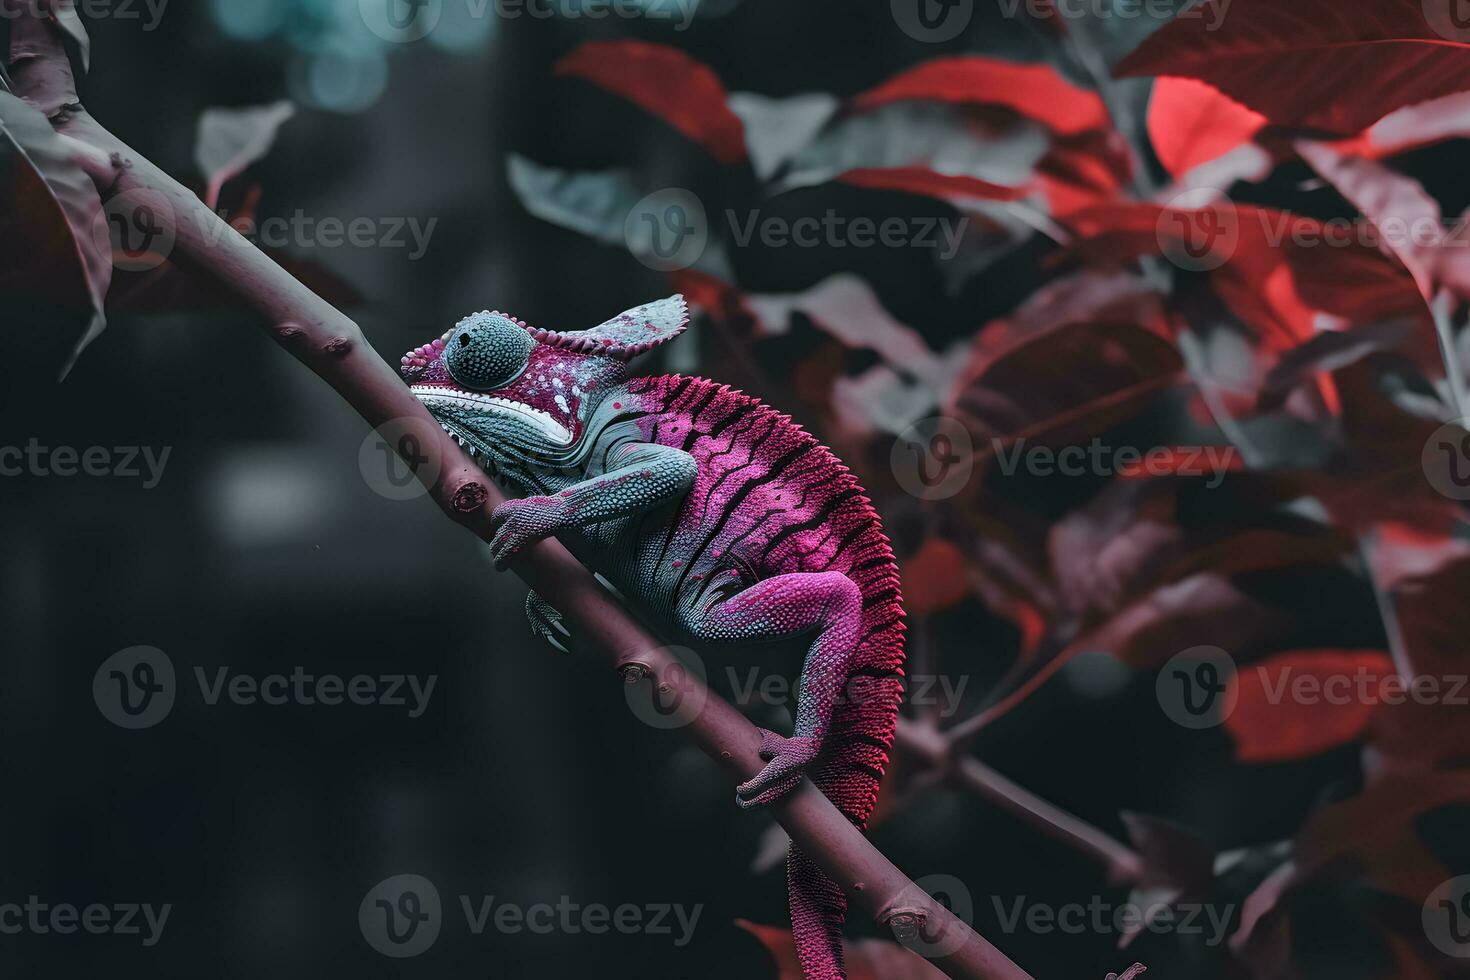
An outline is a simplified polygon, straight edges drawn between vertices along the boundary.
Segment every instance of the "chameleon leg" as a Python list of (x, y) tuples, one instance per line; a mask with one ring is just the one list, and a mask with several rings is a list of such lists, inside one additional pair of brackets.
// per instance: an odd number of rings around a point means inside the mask
[(530, 591), (526, 601), (526, 612), (533, 634), (540, 636), (554, 648), (563, 653), (569, 652), (565, 642), (571, 634), (563, 623), (562, 615), (534, 591)]
[(767, 731), (760, 752), (768, 762), (759, 775), (737, 788), (737, 802), (745, 809), (769, 803), (792, 791), (823, 748), (837, 703), (842, 696), (859, 637), (863, 602), (858, 585), (840, 572), (783, 574), (761, 581), (728, 598), (687, 612), (683, 626), (701, 641), (758, 642), (814, 632), (800, 678), (795, 731), (790, 739)]
[(695, 482), (699, 465), (686, 452), (656, 444), (632, 443), (615, 450), (608, 462), (610, 468), (600, 475), (589, 478), (551, 496), (534, 496), (509, 500), (497, 507), (491, 517), (495, 530), (490, 543), (492, 561), (501, 570), (508, 560), (529, 544), (568, 529), (578, 530), (612, 519), (650, 510), (682, 497)]
[[(759, 582), (728, 598), (690, 611), (684, 624), (697, 638), (710, 641), (758, 641), (813, 633), (801, 675), (794, 735), (790, 739), (765, 731), (760, 754), (769, 762), (755, 778), (737, 788), (737, 804), (747, 808), (772, 802), (794, 789), (825, 749), (838, 703), (842, 700), (861, 635), (863, 600), (858, 584), (839, 572), (782, 574)], [(788, 855), (788, 890), (793, 933), (805, 977), (811, 980), (842, 980), (844, 976), (841, 930), (847, 902), (842, 893), (795, 844)], [(815, 772), (819, 787), (828, 792), (832, 781)]]

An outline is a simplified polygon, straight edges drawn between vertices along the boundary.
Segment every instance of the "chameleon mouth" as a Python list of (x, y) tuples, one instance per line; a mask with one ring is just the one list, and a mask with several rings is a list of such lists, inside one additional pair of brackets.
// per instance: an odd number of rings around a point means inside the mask
[[(513, 417), (529, 424), (543, 436), (559, 446), (569, 446), (573, 440), (573, 433), (549, 414), (521, 403), (481, 393), (453, 390), (427, 385), (411, 385), (410, 390), (419, 400), (432, 409), (437, 406), (461, 411), (490, 412)], [(463, 444), (468, 445), (468, 441), (448, 426), (443, 426)]]

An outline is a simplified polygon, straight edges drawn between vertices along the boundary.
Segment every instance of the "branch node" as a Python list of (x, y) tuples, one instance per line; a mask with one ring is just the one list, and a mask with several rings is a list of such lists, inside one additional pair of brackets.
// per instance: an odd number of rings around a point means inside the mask
[(291, 341), (305, 334), (304, 328), (293, 322), (288, 321), (277, 325), (276, 332), (279, 338), (283, 341)]
[(619, 665), (617, 669), (625, 684), (632, 685), (652, 675), (652, 669), (650, 665), (637, 661), (629, 661)]
[(925, 908), (914, 906), (908, 906), (885, 910), (878, 918), (878, 924), (891, 930), (895, 938), (901, 943), (909, 942), (922, 938), (924, 928), (930, 912)]
[(457, 512), (466, 514), (475, 512), (483, 506), (488, 498), (488, 489), (481, 483), (474, 481), (470, 481), (459, 487), (454, 493), (451, 499), (452, 505)]
[(322, 352), (332, 356), (344, 356), (351, 351), (352, 344), (349, 338), (341, 336), (336, 336), (322, 346)]
[(78, 100), (60, 105), (56, 111), (48, 116), (48, 120), (55, 126), (64, 125), (73, 116), (82, 114), (85, 110)]

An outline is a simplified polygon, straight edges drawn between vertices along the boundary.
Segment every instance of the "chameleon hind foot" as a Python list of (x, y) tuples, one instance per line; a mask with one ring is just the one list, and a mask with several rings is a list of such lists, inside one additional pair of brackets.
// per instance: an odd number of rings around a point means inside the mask
[(563, 622), (563, 615), (533, 590), (528, 594), (526, 602), (526, 614), (533, 634), (541, 637), (557, 651), (568, 654), (571, 634)]
[(762, 728), (762, 740), (759, 752), (767, 764), (757, 776), (737, 787), (737, 805), (746, 810), (768, 805), (780, 799), (795, 789), (811, 763), (821, 751), (821, 740), (809, 737), (786, 737)]
[(787, 738), (765, 731), (759, 750), (768, 763), (756, 777), (737, 788), (737, 804), (747, 809), (773, 802), (793, 790), (822, 752), (839, 699), (845, 696), (850, 665), (860, 638), (863, 597), (856, 583), (839, 572), (781, 574), (757, 582), (737, 594), (683, 611), (683, 624), (696, 639), (708, 642), (757, 642), (804, 635), (811, 637), (801, 676), (793, 737)]

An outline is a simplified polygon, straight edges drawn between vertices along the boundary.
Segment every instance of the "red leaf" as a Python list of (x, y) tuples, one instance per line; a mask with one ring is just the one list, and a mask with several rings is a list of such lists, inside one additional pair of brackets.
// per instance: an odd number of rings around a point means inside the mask
[(1279, 980), (1342, 974), (1340, 950), (1317, 940), (1324, 911), (1331, 908), (1336, 929), (1359, 933), (1383, 946), (1387, 957), (1373, 957), (1352, 975), (1374, 980), (1422, 980), (1458, 974), (1428, 943), (1418, 910), (1432, 891), (1454, 873), (1425, 836), (1425, 817), (1450, 815), (1470, 801), (1470, 784), (1462, 777), (1428, 772), (1385, 779), (1357, 795), (1317, 811), (1309, 819), (1293, 844), (1294, 857), (1267, 876), (1241, 906), (1240, 926), (1230, 940), (1230, 948), (1249, 969), (1249, 976)]
[(756, 923), (741, 919), (736, 919), (735, 924), (758, 940), (774, 959), (779, 980), (799, 980), (802, 976), (800, 961), (797, 954), (793, 935), (789, 929)]
[(1132, 156), (1126, 145), (1115, 132), (1092, 131), (1087, 133), (1056, 139), (1050, 151), (1037, 165), (1037, 180), (1045, 192), (1053, 215), (1064, 215), (1087, 207), (1111, 202), (1118, 199), (1121, 190), (1132, 178)]
[(736, 164), (746, 159), (743, 123), (728, 106), (726, 89), (712, 70), (676, 48), (647, 42), (623, 40), (585, 43), (558, 61), (554, 69), (558, 76), (580, 77), (621, 96), (661, 119), (706, 149), (721, 163)]
[(1161, 77), (1154, 85), (1148, 112), (1148, 132), (1158, 159), (1175, 179), (1179, 179), (1192, 170), (1250, 144), (1267, 122), (1265, 117), (1228, 97), (1212, 86), (1189, 78)]
[(753, 314), (745, 304), (742, 292), (735, 286), (717, 277), (691, 267), (670, 272), (670, 284), (673, 290), (684, 295), (691, 306), (704, 312), (721, 323), (742, 325), (748, 332), (754, 328)]
[[(1470, 559), (1452, 554), (1460, 548), (1448, 546), (1447, 562), (1429, 563), (1429, 571), (1397, 580), (1389, 589), (1409, 674), (1420, 688), (1394, 704), (1386, 704), (1374, 719), (1373, 742), (1390, 768), (1465, 767), (1470, 764), (1470, 712), (1464, 708), (1466, 663), (1462, 609), (1470, 587)], [(1381, 546), (1375, 550), (1375, 566), (1382, 574), (1389, 571), (1384, 561), (1393, 562)]]
[(1246, 763), (1280, 762), (1311, 757), (1362, 736), (1376, 708), (1373, 697), (1359, 697), (1359, 677), (1367, 677), (1369, 693), (1377, 691), (1377, 682), (1394, 671), (1389, 655), (1376, 651), (1299, 651), (1276, 655), (1239, 672), (1233, 682), (1240, 699), (1225, 726), (1236, 742), (1237, 758)]
[[(1285, 350), (1317, 335), (1319, 313), (1327, 313), (1357, 324), (1401, 314), (1419, 314), (1424, 305), (1411, 276), (1400, 265), (1374, 249), (1355, 242), (1342, 248), (1320, 244), (1326, 228), (1315, 219), (1262, 209), (1241, 208), (1242, 239), (1228, 263), (1211, 274), (1214, 289), (1238, 317), (1256, 329), (1271, 350)], [(1296, 229), (1277, 240), (1285, 227)]]
[(1451, 874), (1425, 847), (1416, 824), (1422, 815), (1446, 807), (1461, 807), (1470, 802), (1470, 778), (1462, 773), (1417, 772), (1388, 775), (1369, 785), (1361, 794), (1322, 809), (1306, 822), (1297, 838), (1297, 860), (1303, 876), (1343, 867), (1345, 858), (1352, 860), (1348, 866), (1381, 891), (1411, 899), (1417, 905)]
[(1179, 377), (1183, 365), (1160, 315), (1146, 320), (1104, 319), (1061, 323), (1051, 330), (1026, 333), (1002, 351), (996, 351), (985, 336), (953, 392), (950, 410), (977, 435), (977, 446), (992, 453), (997, 442), (1024, 439), (1051, 446), (1079, 444), (1134, 415)]
[[(1209, 208), (1180, 208), (1136, 201), (1093, 207), (1065, 218), (1077, 237), (1071, 250), (1103, 265), (1115, 265), (1148, 255), (1179, 254), (1187, 246), (1208, 246), (1205, 256), (1214, 289), (1241, 319), (1253, 327), (1269, 349), (1281, 352), (1315, 335), (1319, 311), (1357, 323), (1399, 314), (1423, 312), (1422, 298), (1407, 271), (1378, 251), (1355, 240), (1344, 241), (1316, 219), (1274, 210), (1223, 202)], [(1229, 228), (1229, 232), (1201, 237), (1200, 228)]]
[[(849, 980), (943, 980), (944, 974), (914, 953), (894, 943), (873, 939), (844, 940), (844, 956)], [(763, 945), (775, 961), (779, 980), (802, 980), (803, 976), (792, 933), (789, 929), (757, 924), (738, 918), (735, 924), (749, 933)]]
[(902, 586), (908, 613), (917, 617), (944, 610), (961, 602), (971, 594), (967, 580), (965, 556), (954, 544), (939, 538), (928, 538), (915, 554), (902, 563)]
[(1000, 105), (1044, 124), (1059, 134), (1071, 135), (1109, 126), (1109, 114), (1097, 93), (1074, 86), (1049, 65), (1016, 63), (977, 56), (959, 56), (929, 61), (855, 97), (853, 106), (864, 110), (902, 100), (931, 100), (959, 104)]
[(1177, 18), (1150, 36), (1118, 66), (1115, 75), (1179, 75), (1201, 79), (1281, 125), (1313, 127), (1343, 134), (1355, 134), (1397, 108), (1470, 88), (1470, 46), (1436, 32), (1422, 0), (1359, 0), (1350, 4), (1335, 0), (1206, 0), (1198, 17)]
[(894, 167), (890, 168), (859, 168), (846, 171), (837, 177), (838, 181), (854, 186), (873, 189), (902, 191), (947, 200), (956, 198), (1013, 201), (1025, 197), (1029, 190), (1025, 187), (1015, 187), (996, 184), (974, 177), (943, 174), (923, 167)]
[(1168, 208), (1153, 203), (1121, 202), (1093, 207), (1066, 215), (1064, 221), (1076, 237), (1071, 250), (1096, 264), (1109, 266), (1129, 263), (1141, 257), (1162, 255), (1164, 250), (1160, 229), (1170, 230), (1166, 217), (1174, 213), (1193, 214), (1188, 209)]

